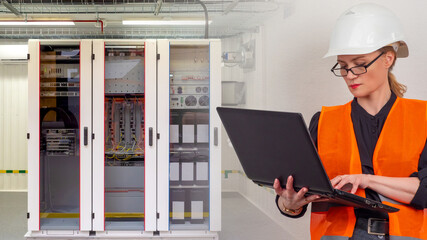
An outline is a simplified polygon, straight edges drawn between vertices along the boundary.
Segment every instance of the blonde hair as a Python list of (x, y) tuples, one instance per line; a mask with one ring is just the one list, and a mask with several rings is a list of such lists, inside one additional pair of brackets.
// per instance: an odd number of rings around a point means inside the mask
[(394, 58), (393, 63), (390, 67), (388, 73), (388, 82), (391, 90), (395, 95), (399, 97), (403, 97), (404, 94), (407, 90), (407, 86), (398, 82), (396, 79), (395, 75), (391, 72), (395, 64), (396, 60), (396, 53), (393, 48), (392, 46), (388, 46), (381, 48), (380, 51), (385, 52), (387, 52), (392, 51), (394, 54)]

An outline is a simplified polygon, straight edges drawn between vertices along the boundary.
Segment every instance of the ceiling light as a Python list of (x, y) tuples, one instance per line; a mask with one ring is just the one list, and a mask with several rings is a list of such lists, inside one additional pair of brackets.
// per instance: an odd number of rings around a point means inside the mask
[[(123, 20), (122, 23), (124, 25), (149, 25), (153, 26), (166, 25), (177, 25), (175, 26), (184, 25), (188, 26), (193, 25), (205, 25), (206, 21), (204, 20)], [(209, 24), (213, 21), (209, 20)]]
[(4, 20), (0, 20), (0, 25), (5, 26), (70, 26), (75, 25), (74, 22), (70, 21), (56, 21), (38, 20), (18, 21)]

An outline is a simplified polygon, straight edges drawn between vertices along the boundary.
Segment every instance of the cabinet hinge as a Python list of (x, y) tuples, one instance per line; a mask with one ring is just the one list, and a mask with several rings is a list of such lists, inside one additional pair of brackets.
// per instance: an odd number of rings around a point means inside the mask
[(92, 140), (96, 139), (95, 138), (95, 134), (93, 132), (92, 134)]
[(157, 133), (157, 139), (160, 139), (160, 133)]
[(27, 133), (27, 139), (30, 139), (30, 133)]
[(160, 60), (160, 54), (157, 54), (157, 60)]
[(30, 217), (30, 213), (28, 211), (27, 213), (27, 219), (31, 218)]
[(30, 60), (30, 54), (28, 52), (27, 56), (27, 60)]
[(92, 54), (92, 60), (95, 60), (95, 54)]
[(96, 218), (95, 217), (95, 213), (92, 213), (92, 219)]

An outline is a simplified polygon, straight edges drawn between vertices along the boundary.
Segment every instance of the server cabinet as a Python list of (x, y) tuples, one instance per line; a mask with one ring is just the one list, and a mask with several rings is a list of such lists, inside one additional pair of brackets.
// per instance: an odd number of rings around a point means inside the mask
[(91, 194), (91, 143), (89, 134), (91, 133), (91, 66), (91, 42), (87, 40), (77, 41), (47, 41), (29, 40), (29, 99), (28, 106), (30, 119), (28, 126), (28, 167), (29, 171), (28, 198), (28, 229), (33, 232), (48, 231), (61, 231), (74, 232), (91, 230), (91, 207), (92, 203)]
[(220, 122), (215, 108), (220, 105), (221, 50), (219, 40), (29, 40), (29, 99), (28, 152), (28, 237), (43, 237), (54, 234), (59, 237), (88, 237), (95, 234), (97, 238), (144, 237), (150, 238), (158, 234), (162, 237), (186, 236), (190, 238), (217, 239), (216, 231), (220, 231), (221, 207)]
[(158, 192), (157, 203), (159, 211), (158, 230), (163, 231), (179, 230), (192, 231), (219, 231), (221, 227), (220, 223), (221, 215), (221, 195), (220, 128), (220, 122), (215, 108), (220, 105), (221, 93), (220, 40), (158, 40), (158, 52), (160, 56), (158, 63), (158, 125), (160, 136), (158, 143)]
[(93, 176), (94, 215), (93, 226), (93, 231), (132, 231), (136, 232), (156, 230), (156, 140), (154, 135), (157, 131), (156, 122), (156, 40), (93, 40), (94, 53), (93, 70), (94, 76), (93, 110), (94, 131)]

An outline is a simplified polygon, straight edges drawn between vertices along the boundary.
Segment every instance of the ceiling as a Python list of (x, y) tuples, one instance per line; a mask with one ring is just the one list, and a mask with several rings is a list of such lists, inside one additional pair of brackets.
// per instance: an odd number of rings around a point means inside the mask
[[(122, 26), (122, 20), (131, 19), (158, 19), (195, 18), (203, 20), (205, 15), (202, 5), (196, 0), (70, 0), (0, 0), (0, 21), (16, 19), (23, 20), (91, 20), (102, 20), (103, 27), (101, 30), (101, 22), (79, 22), (72, 26), (49, 26), (43, 27), (37, 26), (0, 26), (0, 38), (7, 39), (52, 38), (203, 38), (205, 31), (204, 26)], [(209, 38), (222, 38), (237, 35), (241, 33), (255, 31), (257, 25), (261, 24), (263, 20), (279, 12), (283, 4), (282, 0), (202, 0), (207, 9), (209, 17), (212, 22), (209, 26)]]

